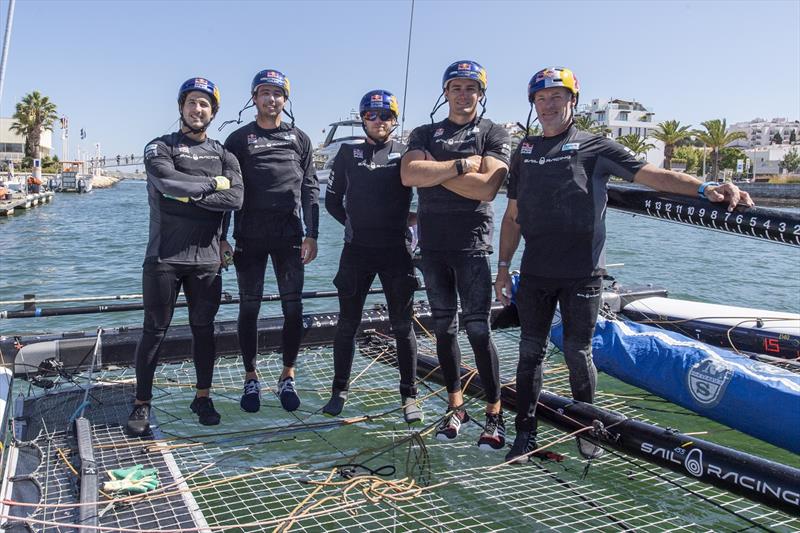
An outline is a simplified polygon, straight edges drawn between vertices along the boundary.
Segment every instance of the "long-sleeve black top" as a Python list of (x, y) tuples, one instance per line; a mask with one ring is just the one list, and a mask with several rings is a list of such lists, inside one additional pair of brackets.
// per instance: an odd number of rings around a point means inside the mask
[[(260, 239), (269, 238), (292, 239), (303, 235), (316, 239), (318, 235), (319, 219), (319, 184), (313, 161), (313, 151), (310, 139), (303, 131), (283, 122), (276, 128), (268, 130), (260, 127), (254, 121), (233, 132), (225, 142), (225, 147), (236, 156), (241, 165), (245, 190), (244, 207), (234, 215), (234, 238)], [(227, 225), (224, 230), (227, 235)]]
[[(179, 131), (153, 140), (145, 148), (144, 157), (147, 180), (148, 203), (150, 207), (149, 239), (144, 262), (160, 262), (176, 264), (207, 265), (219, 264), (219, 242), (222, 231), (223, 213), (241, 209), (244, 190), (239, 164), (235, 157), (217, 141), (210, 139), (200, 142), (194, 141)], [(230, 181), (230, 189), (215, 191), (214, 176), (226, 176)], [(190, 198), (190, 202), (182, 202), (174, 198)]]

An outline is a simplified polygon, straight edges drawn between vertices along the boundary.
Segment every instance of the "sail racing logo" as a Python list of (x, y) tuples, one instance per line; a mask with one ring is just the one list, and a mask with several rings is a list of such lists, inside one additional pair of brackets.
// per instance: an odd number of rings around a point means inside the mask
[(721, 399), (733, 375), (732, 371), (726, 363), (709, 358), (701, 361), (693, 365), (690, 369), (687, 375), (687, 386), (690, 393), (696, 402), (705, 407), (713, 407), (717, 405)]
[(702, 477), (704, 472), (702, 451), (698, 448), (693, 448), (684, 459), (684, 467), (688, 473), (696, 477)]
[[(667, 447), (666, 443), (662, 447), (658, 444), (642, 441), (639, 449), (646, 458), (651, 458), (668, 463), (668, 467), (676, 471), (675, 466), (669, 466), (669, 463), (683, 467), (688, 474), (705, 481), (714, 483), (713, 479), (759, 494), (800, 509), (800, 493), (792, 483), (789, 488), (785, 487), (779, 475), (772, 475), (760, 476), (755, 472), (733, 470), (729, 465), (730, 461), (722, 457), (716, 457), (723, 462), (719, 465), (714, 458), (704, 457), (702, 449), (693, 447), (687, 450), (686, 445), (681, 446)], [(744, 462), (739, 466), (747, 466)]]

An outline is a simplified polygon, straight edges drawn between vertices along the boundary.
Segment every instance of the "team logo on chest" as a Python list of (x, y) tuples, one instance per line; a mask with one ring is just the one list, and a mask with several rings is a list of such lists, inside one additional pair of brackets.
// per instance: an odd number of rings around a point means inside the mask
[(353, 152), (353, 157), (359, 159), (363, 159), (363, 151), (360, 149), (354, 149)]
[(580, 145), (581, 144), (576, 142), (574, 143), (567, 143), (563, 145), (562, 150), (563, 151), (578, 150)]
[(189, 149), (188, 146), (181, 144), (179, 144), (178, 147), (179, 152), (182, 153), (189, 153)]
[(254, 134), (249, 134), (247, 137), (247, 143), (248, 145), (252, 144), (256, 144), (257, 140), (257, 136)]
[(444, 133), (444, 128), (438, 128), (434, 133), (433, 137), (435, 138), (438, 137), (442, 136)]
[(532, 153), (533, 145), (529, 143), (525, 142), (527, 143), (522, 143), (520, 151), (523, 155), (524, 154), (528, 155)]

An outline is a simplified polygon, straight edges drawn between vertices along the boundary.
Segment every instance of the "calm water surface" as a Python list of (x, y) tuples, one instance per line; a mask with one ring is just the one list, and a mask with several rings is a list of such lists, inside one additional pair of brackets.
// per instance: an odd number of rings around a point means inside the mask
[[(53, 203), (0, 220), (0, 251), (2, 255), (0, 300), (21, 299), (24, 293), (34, 293), (40, 298), (98, 295), (137, 294), (141, 292), (141, 265), (147, 238), (148, 208), (144, 182), (124, 181), (110, 189), (96, 190), (86, 195), (59, 193)], [(650, 283), (667, 287), (672, 297), (800, 313), (800, 249), (631, 215), (611, 210), (608, 215), (608, 263), (625, 263), (611, 272), (623, 283)], [(0, 321), (0, 333), (91, 329), (98, 326), (135, 325), (141, 323), (141, 311), (99, 315)], [(342, 245), (343, 228), (322, 209), (319, 256), (306, 270), (306, 290), (331, 290)], [(307, 311), (336, 309), (335, 299), (306, 300)], [(235, 274), (232, 268), (224, 274), (224, 290), (237, 294)], [(221, 307), (218, 319), (236, 318), (236, 305)], [(264, 303), (262, 316), (280, 314), (279, 303)], [(493, 202), (498, 223), (506, 204), (505, 196)], [(276, 286), (269, 275), (266, 291), (276, 292)], [(185, 321), (185, 310), (176, 312), (176, 322)], [(499, 226), (493, 240), (499, 240)]]

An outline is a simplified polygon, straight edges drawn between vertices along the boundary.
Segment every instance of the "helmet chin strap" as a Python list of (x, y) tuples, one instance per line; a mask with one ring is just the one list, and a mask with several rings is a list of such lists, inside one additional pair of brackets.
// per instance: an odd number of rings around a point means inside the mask
[(232, 123), (241, 124), (242, 121), (241, 116), (243, 112), (251, 107), (255, 107), (254, 98), (252, 97), (247, 101), (242, 109), (238, 113), (237, 119), (234, 119), (225, 121), (219, 126), (218, 131), (222, 131), (227, 125)]
[(193, 134), (197, 135), (205, 132), (210, 124), (214, 120), (215, 114), (211, 116), (208, 122), (204, 124), (201, 128), (195, 128), (191, 126), (187, 123), (183, 117), (182, 112), (180, 118), (182, 126), (189, 130)]
[(434, 117), (435, 113), (443, 106), (447, 103), (446, 97), (443, 101), (442, 98), (444, 95), (444, 88), (442, 92), (439, 96), (429, 116), (430, 116), (431, 124), (435, 124)]

